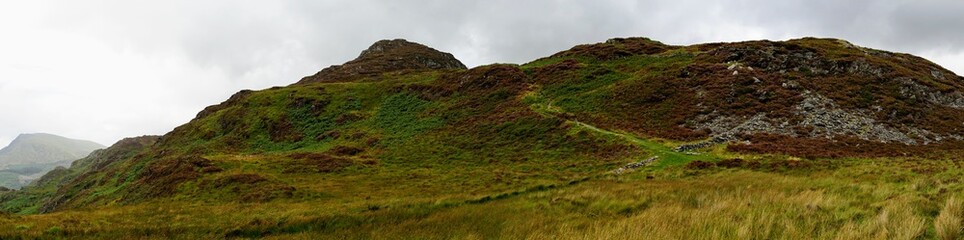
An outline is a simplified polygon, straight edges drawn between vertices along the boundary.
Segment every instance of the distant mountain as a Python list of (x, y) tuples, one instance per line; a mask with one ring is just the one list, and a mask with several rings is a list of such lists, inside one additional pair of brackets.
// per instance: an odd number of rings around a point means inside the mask
[(91, 141), (71, 139), (55, 135), (42, 133), (34, 134), (21, 134), (6, 147), (0, 150), (0, 186), (11, 188), (18, 188), (30, 181), (39, 177), (58, 166), (68, 167), (75, 160), (85, 157), (94, 150), (106, 147)]

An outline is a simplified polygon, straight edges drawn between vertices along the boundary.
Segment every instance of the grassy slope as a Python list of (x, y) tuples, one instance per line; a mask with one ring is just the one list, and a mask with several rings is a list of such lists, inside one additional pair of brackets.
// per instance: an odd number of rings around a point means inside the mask
[[(229, 236), (256, 236), (311, 239), (344, 236), (355, 238), (392, 238), (401, 236), (434, 239), (493, 237), (543, 239), (564, 237), (576, 239), (617, 239), (656, 236), (663, 238), (840, 238), (863, 239), (869, 236), (910, 239), (898, 236), (937, 237), (934, 219), (943, 212), (946, 200), (964, 191), (956, 181), (962, 177), (961, 162), (905, 159), (803, 160), (812, 164), (806, 167), (787, 168), (715, 167), (699, 170), (680, 167), (646, 170), (620, 176), (602, 175), (583, 181), (525, 189), (519, 191), (466, 200), (440, 197), (405, 198), (389, 199), (393, 194), (372, 192), (371, 199), (343, 199), (339, 201), (309, 200), (290, 202), (211, 204), (176, 201), (155, 201), (120, 207), (67, 211), (43, 215), (9, 216), (0, 222), (0, 235), (59, 236), (66, 234), (102, 238), (141, 234), (157, 237), (206, 238)], [(765, 163), (781, 161), (781, 157), (770, 157), (759, 160)]]
[[(685, 130), (672, 130), (679, 120), (657, 110), (672, 107), (651, 99), (634, 102), (657, 112), (636, 112), (613, 101), (627, 99), (628, 89), (642, 91), (642, 95), (660, 95), (657, 77), (681, 69), (695, 57), (686, 49), (674, 49), (660, 54), (633, 56), (605, 61), (577, 56), (555, 56), (521, 66), (494, 65), (456, 73), (409, 73), (387, 77), (388, 81), (308, 84), (254, 92), (180, 127), (143, 153), (111, 164), (108, 169), (63, 188), (73, 197), (58, 213), (0, 216), (0, 236), (113, 238), (132, 234), (160, 238), (266, 237), (271, 238), (450, 238), (616, 239), (652, 236), (659, 238), (867, 238), (937, 237), (954, 224), (957, 214), (944, 204), (963, 190), (957, 181), (963, 173), (960, 159), (881, 158), (869, 159), (800, 159), (783, 155), (763, 155), (728, 152), (723, 145), (700, 155), (686, 155), (669, 151), (681, 142), (652, 137), (664, 134), (686, 136)], [(661, 156), (655, 165), (622, 176), (609, 173), (623, 164), (639, 161), (653, 155)], [(174, 164), (182, 156), (201, 156), (215, 166), (211, 171)], [(578, 67), (554, 77), (549, 66), (575, 60)], [(199, 172), (191, 175), (163, 174), (170, 169)], [(35, 212), (37, 205), (13, 208), (25, 213)], [(647, 119), (632, 125), (619, 125), (641, 117)], [(744, 165), (723, 160), (735, 158), (746, 159)], [(672, 129), (665, 132), (650, 132), (650, 128)]]

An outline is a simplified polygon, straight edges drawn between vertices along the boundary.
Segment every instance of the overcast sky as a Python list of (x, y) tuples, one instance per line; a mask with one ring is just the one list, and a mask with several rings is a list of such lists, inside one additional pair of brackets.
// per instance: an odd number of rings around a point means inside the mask
[(469, 67), (498, 62), (523, 63), (579, 44), (598, 42), (615, 37), (644, 36), (670, 44), (685, 44), (762, 39), (782, 40), (807, 36), (842, 38), (859, 45), (923, 56), (959, 74), (964, 72), (964, 0), (932, 1), (863, 1), (815, 0), (787, 1), (757, 0), (733, 1), (678, 0), (658, 1), (529, 1), (507, 0), (466, 1), (296, 1), (268, 0), (143, 1), (131, 0), (101, 1), (0, 0), (0, 146), (4, 146), (20, 133), (44, 132), (94, 141), (108, 145), (124, 137), (164, 133), (188, 121), (206, 106), (218, 103), (240, 89), (259, 89), (292, 83), (327, 66), (347, 61), (378, 39), (405, 38), (454, 54)]

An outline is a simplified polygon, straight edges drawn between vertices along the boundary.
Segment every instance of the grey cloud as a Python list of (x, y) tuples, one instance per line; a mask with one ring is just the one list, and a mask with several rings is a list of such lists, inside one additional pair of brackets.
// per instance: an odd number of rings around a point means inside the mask
[(908, 49), (923, 50), (930, 48), (944, 48), (949, 51), (960, 51), (964, 50), (964, 17), (964, 1), (916, 1), (907, 2), (895, 10), (888, 22), (894, 28), (888, 42), (889, 45), (902, 46)]
[[(168, 51), (172, 46), (190, 56), (197, 64), (221, 68), (233, 77), (241, 76), (247, 71), (283, 60), (299, 60), (317, 68), (349, 60), (370, 43), (380, 39), (399, 37), (421, 42), (443, 50), (450, 49), (471, 66), (495, 62), (524, 62), (582, 43), (589, 43), (622, 36), (644, 36), (675, 44), (738, 40), (749, 33), (719, 26), (732, 25), (765, 29), (767, 38), (818, 36), (845, 38), (860, 44), (905, 51), (923, 51), (937, 46), (956, 52), (964, 48), (964, 32), (956, 30), (964, 25), (964, 18), (959, 16), (964, 3), (956, 1), (837, 1), (833, 0), (797, 1), (742, 0), (732, 1), (619, 1), (615, 0), (589, 1), (562, 0), (554, 1), (442, 1), (438, 0), (416, 1), (221, 1), (195, 1), (153, 2), (119, 1), (98, 8), (114, 37), (124, 38), (151, 51)], [(76, 3), (61, 8), (79, 9)]]

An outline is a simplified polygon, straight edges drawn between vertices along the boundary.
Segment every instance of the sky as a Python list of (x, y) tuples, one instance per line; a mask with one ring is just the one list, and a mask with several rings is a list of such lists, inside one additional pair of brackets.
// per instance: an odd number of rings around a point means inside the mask
[(959, 74), (964, 73), (964, 0), (905, 0), (871, 1), (808, 0), (790, 1), (754, 0), (668, 0), (638, 1), (604, 0), (585, 1), (565, 0), (394, 1), (390, 0), (302, 1), (271, 0), (176, 0), (154, 1), (130, 0), (0, 0), (0, 146), (5, 146), (20, 133), (45, 132), (109, 145), (124, 137), (164, 134), (194, 117), (202, 108), (221, 102), (237, 91), (288, 85), (323, 68), (351, 60), (372, 43), (381, 39), (405, 38), (453, 54), (469, 67), (494, 63), (524, 63), (581, 44), (599, 42), (616, 37), (644, 36), (673, 45), (766, 39), (783, 40), (808, 36), (840, 38), (861, 46), (914, 54), (927, 58)]

